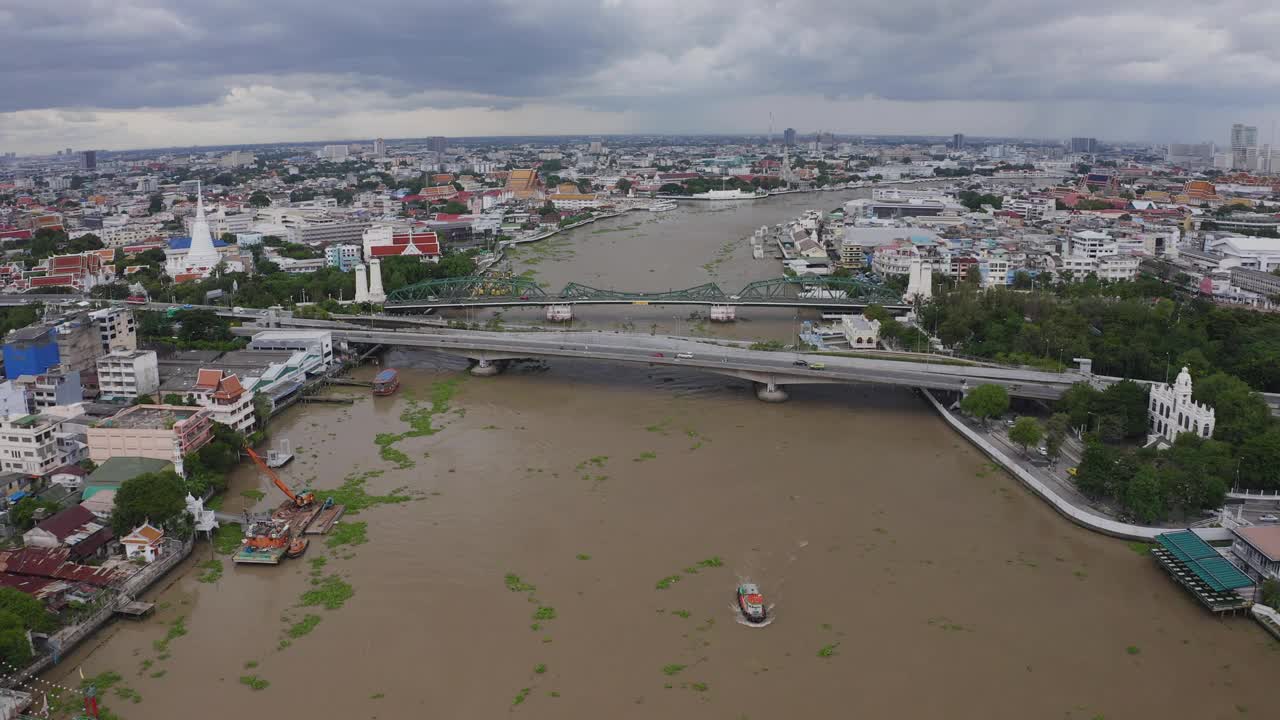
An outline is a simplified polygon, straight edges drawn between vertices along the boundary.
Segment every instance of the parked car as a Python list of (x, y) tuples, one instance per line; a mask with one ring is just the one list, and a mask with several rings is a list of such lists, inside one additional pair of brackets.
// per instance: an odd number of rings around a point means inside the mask
[(1013, 418), (1009, 418), (1005, 420), (1005, 422), (1006, 426), (1011, 427), (1015, 425), (1017, 421)]
[(1280, 522), (1280, 517), (1273, 514), (1267, 514), (1259, 517), (1259, 521), (1264, 522), (1272, 523), (1276, 522)]
[(1078, 467), (1069, 467), (1067, 470), (1068, 475), (1074, 477), (1078, 475)]
[(1036, 449), (1039, 455), (1046, 457), (1048, 456), (1048, 450), (1046, 446), (1041, 446)]

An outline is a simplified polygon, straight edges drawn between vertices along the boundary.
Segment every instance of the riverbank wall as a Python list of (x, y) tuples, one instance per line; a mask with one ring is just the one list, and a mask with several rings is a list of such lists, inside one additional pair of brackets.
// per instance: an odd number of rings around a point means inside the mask
[[(1135, 525), (1114, 520), (1080, 508), (1058, 494), (1049, 486), (1029, 472), (1019, 463), (972, 429), (950, 411), (926, 389), (921, 389), (922, 394), (949, 425), (977, 448), (993, 462), (1002, 467), (1022, 484), (1046, 502), (1061, 515), (1075, 524), (1090, 530), (1121, 539), (1149, 542), (1159, 535), (1170, 531), (1170, 529)], [(1230, 532), (1223, 528), (1195, 528), (1195, 532), (1208, 542), (1231, 540)]]
[(194, 536), (180, 543), (173, 542), (171, 551), (126, 579), (118, 586), (109, 590), (97, 610), (80, 622), (63, 628), (48, 638), (45, 648), (29, 665), (18, 672), (5, 678), (1, 685), (11, 688), (22, 686), (31, 678), (57, 664), (62, 657), (113, 619), (117, 610), (124, 607), (133, 601), (191, 555), (194, 545)]

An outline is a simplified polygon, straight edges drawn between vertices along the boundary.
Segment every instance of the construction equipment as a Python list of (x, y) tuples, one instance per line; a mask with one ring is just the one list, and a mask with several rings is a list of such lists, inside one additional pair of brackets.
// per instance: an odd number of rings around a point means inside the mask
[(278, 476), (252, 448), (245, 448), (246, 452), (253, 461), (294, 504), (297, 508), (304, 508), (312, 505), (315, 501), (315, 494), (306, 489), (301, 493), (296, 493), (286, 484)]

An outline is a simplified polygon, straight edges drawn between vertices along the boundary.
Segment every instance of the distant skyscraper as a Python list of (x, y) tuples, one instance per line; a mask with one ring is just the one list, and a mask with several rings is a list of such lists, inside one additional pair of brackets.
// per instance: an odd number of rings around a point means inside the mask
[(64, 154), (68, 156), (72, 155), (74, 153), (73, 152), (72, 148), (66, 148)]
[(385, 141), (381, 138), (377, 138), (374, 142), (374, 154), (378, 156), (383, 156), (386, 152)]
[(957, 133), (953, 135), (952, 144), (952, 149), (958, 151), (964, 149), (965, 143), (965, 135), (961, 133)]
[(322, 158), (332, 161), (342, 161), (347, 159), (349, 155), (349, 145), (324, 145), (320, 155)]
[(1097, 142), (1095, 138), (1085, 137), (1073, 137), (1070, 144), (1072, 153), (1087, 154), (1095, 153), (1097, 149)]
[(428, 150), (432, 152), (441, 153), (445, 152), (447, 145), (447, 138), (442, 136), (433, 136), (428, 138), (427, 142)]
[(1257, 151), (1257, 127), (1237, 123), (1232, 126), (1231, 135), (1231, 168), (1253, 170), (1251, 159), (1256, 163)]
[(797, 134), (795, 128), (785, 128), (783, 135), (783, 141), (784, 145), (790, 147), (796, 145), (796, 138)]
[(81, 161), (81, 169), (92, 170), (96, 169), (96, 151), (91, 150), (87, 150), (82, 152)]

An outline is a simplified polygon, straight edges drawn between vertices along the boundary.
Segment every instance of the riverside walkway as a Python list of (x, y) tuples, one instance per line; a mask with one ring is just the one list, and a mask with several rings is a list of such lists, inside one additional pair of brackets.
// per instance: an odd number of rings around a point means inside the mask
[[(1171, 532), (1169, 527), (1152, 527), (1125, 523), (1096, 514), (1073, 503), (1048, 484), (1030, 472), (1020, 463), (967, 425), (948, 410), (926, 389), (923, 394), (948, 424), (977, 447), (980, 451), (1009, 472), (1025, 486), (1048, 503), (1057, 511), (1072, 522), (1088, 529), (1119, 538), (1151, 542), (1159, 535)], [(1232, 536), (1229, 530), (1222, 528), (1198, 528), (1193, 531), (1206, 541), (1230, 540)]]

